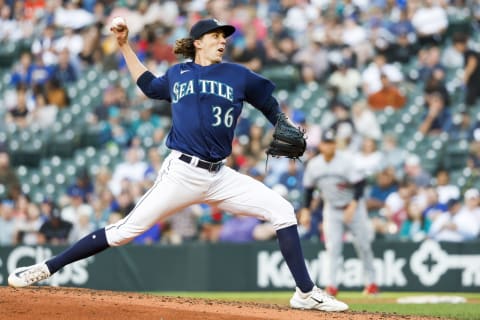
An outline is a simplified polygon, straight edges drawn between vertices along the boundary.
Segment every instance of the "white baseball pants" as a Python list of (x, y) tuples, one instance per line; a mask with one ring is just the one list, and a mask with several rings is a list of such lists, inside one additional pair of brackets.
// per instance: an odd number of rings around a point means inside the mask
[(138, 202), (133, 210), (123, 219), (105, 228), (107, 241), (110, 246), (119, 246), (127, 243), (137, 236), (146, 231), (161, 218), (165, 218), (184, 208), (196, 203), (205, 203), (215, 205), (220, 209), (233, 214), (247, 215), (271, 222), (276, 230), (297, 224), (297, 222), (292, 205), (285, 199), (262, 183), (246, 175), (240, 173), (224, 165), (218, 172), (212, 172), (195, 166), (195, 161), (189, 164), (179, 159), (181, 153), (173, 150), (163, 163), (156, 181), (152, 187), (148, 190)]

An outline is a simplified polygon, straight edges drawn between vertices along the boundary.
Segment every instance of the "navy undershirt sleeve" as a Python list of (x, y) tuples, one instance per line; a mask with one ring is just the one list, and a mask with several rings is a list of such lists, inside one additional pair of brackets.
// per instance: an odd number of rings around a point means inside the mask
[(363, 195), (365, 186), (366, 185), (366, 181), (367, 180), (363, 179), (362, 180), (353, 185), (354, 189), (354, 199), (358, 201)]
[(267, 100), (263, 107), (260, 110), (270, 122), (273, 125), (275, 125), (277, 121), (277, 115), (279, 114), (280, 110), (278, 101), (272, 96), (270, 96)]
[(170, 100), (170, 96), (168, 83), (168, 79), (166, 74), (160, 77), (156, 77), (149, 71), (145, 71), (137, 80), (137, 85), (147, 97), (154, 99), (161, 99)]

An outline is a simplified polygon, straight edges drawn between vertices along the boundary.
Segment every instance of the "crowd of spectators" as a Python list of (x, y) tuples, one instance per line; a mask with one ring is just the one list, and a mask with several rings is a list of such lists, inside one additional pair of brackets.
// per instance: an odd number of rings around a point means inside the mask
[[(0, 44), (24, 41), (30, 46), (21, 53), (10, 68), (9, 88), (0, 100), (0, 124), (13, 123), (20, 131), (36, 123), (42, 129), (50, 128), (57, 119), (57, 113), (71, 104), (68, 88), (82, 78), (89, 67), (98, 66), (105, 72), (118, 69), (122, 77), (129, 78), (127, 69), (108, 30), (108, 24), (113, 16), (123, 15), (129, 24), (131, 41), (141, 60), (155, 73), (160, 74), (169, 65), (179, 61), (172, 51), (175, 40), (188, 35), (189, 26), (206, 15), (234, 25), (238, 31), (230, 38), (225, 60), (240, 63), (257, 72), (293, 65), (298, 74), (298, 85), (318, 84), (326, 90), (328, 109), (316, 123), (309, 118), (306, 107), (293, 108), (287, 98), (280, 101), (283, 110), (307, 131), (307, 151), (302, 162), (273, 158), (266, 164), (265, 151), (271, 126), (244, 116), (239, 121), (232, 153), (226, 164), (265, 183), (291, 201), (297, 211), (300, 233), (305, 240), (322, 241), (321, 207), (308, 216), (303, 209), (302, 177), (305, 163), (318, 152), (317, 147), (322, 131), (332, 126), (337, 131), (337, 147), (351, 153), (352, 164), (359, 165), (369, 178), (365, 197), (376, 238), (400, 239), (418, 241), (429, 238), (441, 241), (463, 241), (478, 239), (480, 232), (480, 199), (478, 185), (460, 186), (450, 181), (448, 168), (425, 169), (422, 165), (423, 154), (408, 152), (394, 131), (382, 127), (378, 117), (381, 112), (401, 110), (414, 100), (421, 99), (420, 122), (415, 129), (423, 136), (439, 136), (446, 134), (455, 141), (466, 140), (470, 147), (470, 155), (464, 166), (477, 176), (480, 168), (480, 119), (471, 116), (471, 110), (478, 110), (480, 64), (475, 35), (480, 27), (480, 1), (419, 0), (413, 1), (346, 1), (268, 0), (120, 1), (70, 0), (28, 1), (0, 0)], [(66, 244), (127, 215), (141, 196), (154, 182), (163, 158), (164, 140), (169, 128), (168, 105), (148, 102), (138, 90), (130, 94), (120, 83), (112, 83), (103, 91), (100, 103), (90, 106), (84, 126), (102, 125), (99, 137), (101, 148), (119, 147), (123, 160), (111, 166), (101, 166), (95, 173), (80, 167), (76, 178), (57, 199), (46, 197), (39, 203), (31, 200), (29, 194), (22, 192), (21, 183), (10, 161), (7, 143), (0, 146), (0, 191), (4, 196), (0, 205), (0, 245), (25, 244)], [(272, 239), (276, 235), (269, 223), (246, 217), (234, 217), (211, 206), (202, 204), (187, 208), (165, 221), (160, 221), (133, 242), (140, 244), (167, 243), (176, 244), (188, 241), (218, 241), (241, 242)], [(446, 86), (451, 74), (459, 75), (454, 87)], [(136, 116), (130, 111), (137, 105), (143, 106)], [(145, 138), (153, 141), (147, 149), (142, 143)]]

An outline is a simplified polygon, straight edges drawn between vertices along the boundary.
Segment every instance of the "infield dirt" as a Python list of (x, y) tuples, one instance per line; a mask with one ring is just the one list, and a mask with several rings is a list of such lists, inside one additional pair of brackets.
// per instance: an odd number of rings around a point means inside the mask
[(345, 319), (364, 319), (375, 320), (400, 319), (419, 320), (440, 318), (428, 317), (403, 316), (388, 314), (347, 311), (342, 313), (328, 313), (316, 311), (305, 311), (289, 309), (285, 300), (285, 305), (263, 304), (248, 302), (236, 302), (191, 298), (168, 297), (146, 294), (72, 288), (43, 287), (39, 286), (17, 289), (1, 286), (0, 291), (0, 319), (24, 320), (31, 319), (66, 319), (70, 320), (85, 319), (105, 319), (122, 320), (141, 319), (170, 320), (252, 320), (263, 319), (282, 320)]

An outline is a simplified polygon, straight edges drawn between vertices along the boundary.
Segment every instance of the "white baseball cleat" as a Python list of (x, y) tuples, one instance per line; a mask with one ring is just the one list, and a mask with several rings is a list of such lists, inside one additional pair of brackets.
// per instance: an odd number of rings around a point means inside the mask
[(8, 280), (8, 284), (13, 287), (25, 287), (48, 278), (51, 274), (46, 264), (44, 263), (40, 263), (30, 266), (17, 268), (9, 275)]
[(331, 312), (345, 311), (349, 308), (347, 304), (338, 300), (332, 296), (329, 295), (324, 291), (315, 286), (310, 293), (304, 293), (297, 287), (295, 292), (293, 296), (290, 300), (290, 307), (297, 309), (307, 309), (324, 311)]

